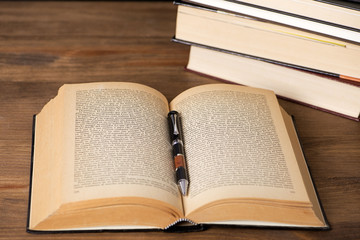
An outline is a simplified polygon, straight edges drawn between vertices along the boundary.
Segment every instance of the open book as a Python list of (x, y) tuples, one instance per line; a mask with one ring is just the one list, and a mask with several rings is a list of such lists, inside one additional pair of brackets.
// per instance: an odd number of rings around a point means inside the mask
[[(35, 119), (28, 231), (51, 231), (101, 229), (165, 229), (181, 221), (188, 221), (194, 224), (221, 224), (329, 228), (323, 214), (296, 135), (291, 117), (281, 109), (273, 92), (266, 90), (228, 84), (212, 84), (192, 88), (180, 94), (170, 104), (162, 94), (150, 87), (133, 83), (87, 83), (62, 86), (56, 97), (47, 103)], [(167, 115), (170, 110), (176, 110), (181, 115), (189, 181), (188, 196), (182, 197), (175, 182), (173, 164), (168, 129)]]

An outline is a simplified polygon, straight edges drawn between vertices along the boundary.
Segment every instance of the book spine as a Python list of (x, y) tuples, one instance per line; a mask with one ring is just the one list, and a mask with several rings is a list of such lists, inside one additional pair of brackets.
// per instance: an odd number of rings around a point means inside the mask
[(184, 222), (190, 223), (190, 224), (194, 226), (198, 226), (200, 225), (187, 218), (181, 218), (179, 219), (165, 227), (164, 230), (168, 230), (174, 227), (178, 224)]

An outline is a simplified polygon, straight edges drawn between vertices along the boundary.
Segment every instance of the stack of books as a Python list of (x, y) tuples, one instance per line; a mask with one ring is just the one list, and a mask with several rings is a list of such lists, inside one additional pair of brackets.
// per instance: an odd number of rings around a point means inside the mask
[(190, 45), (191, 47), (187, 69), (192, 71), (235, 83), (272, 90), (279, 96), (323, 110), (359, 121), (360, 104), (360, 4), (343, 1), (285, 0), (262, 1), (256, 0), (244, 2), (236, 0), (231, 1), (223, 0), (187, 0), (185, 1), (174, 1), (178, 8), (176, 29), (174, 41)]

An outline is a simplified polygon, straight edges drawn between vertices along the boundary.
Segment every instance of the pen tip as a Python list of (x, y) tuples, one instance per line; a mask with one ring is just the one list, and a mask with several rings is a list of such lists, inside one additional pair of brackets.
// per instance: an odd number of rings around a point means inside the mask
[(188, 181), (184, 179), (180, 179), (182, 180), (179, 180), (179, 187), (181, 192), (183, 196), (186, 196), (187, 195), (188, 187)]

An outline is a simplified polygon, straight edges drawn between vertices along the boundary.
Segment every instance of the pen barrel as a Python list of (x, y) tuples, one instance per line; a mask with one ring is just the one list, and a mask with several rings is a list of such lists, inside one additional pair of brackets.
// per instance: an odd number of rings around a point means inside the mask
[(176, 177), (176, 181), (179, 182), (179, 180), (184, 179), (188, 179), (187, 172), (185, 168), (181, 166), (182, 167), (177, 168), (175, 172)]
[(184, 155), (178, 155), (174, 157), (174, 165), (175, 171), (179, 168), (181, 167), (185, 169), (186, 169), (186, 165)]
[(183, 142), (181, 140), (175, 139), (172, 143), (173, 156), (176, 157), (174, 156), (180, 155), (184, 155), (184, 149)]

